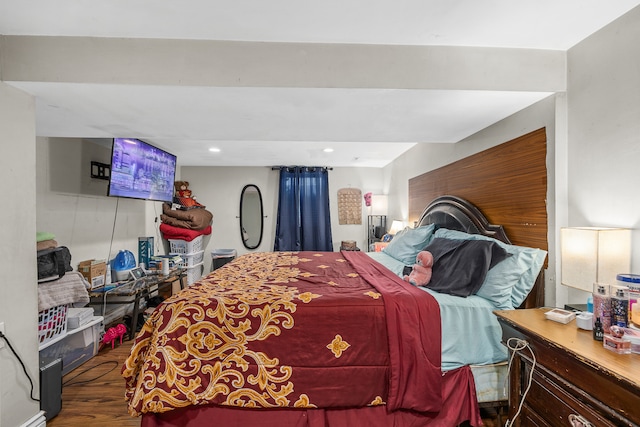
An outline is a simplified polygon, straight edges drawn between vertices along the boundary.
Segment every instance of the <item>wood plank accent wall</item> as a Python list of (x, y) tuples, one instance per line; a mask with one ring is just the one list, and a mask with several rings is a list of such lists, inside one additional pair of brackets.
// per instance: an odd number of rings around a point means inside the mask
[(466, 199), (480, 209), (491, 223), (502, 225), (513, 244), (538, 248), (548, 250), (547, 233), (547, 206), (546, 129), (542, 128), (512, 140), (410, 179), (409, 184), (409, 217), (410, 223), (419, 219), (423, 210), (431, 200), (442, 195), (453, 195)]

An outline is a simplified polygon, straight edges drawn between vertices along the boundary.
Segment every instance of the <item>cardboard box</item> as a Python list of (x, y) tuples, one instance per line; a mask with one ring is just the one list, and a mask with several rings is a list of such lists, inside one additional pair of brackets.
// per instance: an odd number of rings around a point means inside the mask
[(103, 286), (105, 283), (105, 277), (107, 265), (104, 260), (94, 260), (89, 260), (83, 261), (78, 264), (78, 270), (86, 279), (91, 285), (91, 289), (97, 288)]

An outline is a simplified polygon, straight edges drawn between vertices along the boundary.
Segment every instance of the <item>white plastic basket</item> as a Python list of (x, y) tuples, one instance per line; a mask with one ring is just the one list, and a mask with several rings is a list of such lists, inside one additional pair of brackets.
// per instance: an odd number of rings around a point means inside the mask
[(192, 267), (203, 262), (204, 258), (204, 251), (194, 253), (190, 254), (175, 253), (171, 253), (171, 255), (178, 255), (182, 258), (181, 262), (176, 263), (176, 266), (183, 268), (187, 268)]
[(201, 235), (192, 240), (188, 241), (177, 239), (168, 239), (170, 244), (170, 252), (177, 254), (192, 254), (203, 250), (202, 246), (203, 236)]
[(67, 329), (67, 323), (66, 321), (68, 309), (67, 305), (61, 305), (38, 312), (38, 334), (39, 346), (49, 342), (58, 337), (65, 334)]
[(187, 284), (190, 285), (194, 283), (200, 279), (202, 274), (203, 264), (204, 263), (202, 263), (186, 268), (186, 270)]

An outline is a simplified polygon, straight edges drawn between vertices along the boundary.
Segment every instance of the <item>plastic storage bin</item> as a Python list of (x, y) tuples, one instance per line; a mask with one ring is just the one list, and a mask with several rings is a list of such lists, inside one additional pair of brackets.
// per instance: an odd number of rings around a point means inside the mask
[(197, 265), (202, 263), (204, 259), (204, 251), (199, 251), (199, 252), (188, 254), (183, 254), (171, 253), (171, 255), (178, 255), (182, 258), (182, 262), (176, 263), (176, 266), (183, 268), (193, 267)]
[(203, 240), (203, 236), (201, 235), (192, 240), (188, 241), (177, 239), (168, 239), (170, 244), (170, 253), (181, 254), (192, 254), (203, 250), (202, 245)]
[(46, 345), (40, 347), (40, 356), (48, 358), (62, 358), (62, 375), (65, 375), (90, 359), (98, 353), (100, 340), (104, 330), (103, 321), (103, 317), (99, 316), (94, 316), (92, 320), (76, 329), (69, 331), (61, 338)]
[(194, 266), (186, 268), (186, 272), (187, 284), (190, 285), (194, 283), (201, 278), (202, 274), (203, 267), (203, 263), (201, 263)]
[(39, 345), (45, 344), (65, 334), (67, 329), (67, 317), (68, 307), (65, 305), (61, 305), (38, 312), (38, 333)]
[[(104, 323), (108, 325), (121, 320), (126, 316), (132, 314), (134, 309), (134, 302), (129, 302), (132, 297), (109, 296), (108, 300), (111, 304), (103, 304), (103, 302), (90, 302), (90, 304), (94, 309), (94, 316), (102, 316), (104, 319)], [(141, 297), (140, 307), (142, 312), (144, 309)]]
[(211, 267), (211, 271), (221, 267), (236, 258), (238, 252), (234, 249), (215, 249), (211, 252), (212, 258)]

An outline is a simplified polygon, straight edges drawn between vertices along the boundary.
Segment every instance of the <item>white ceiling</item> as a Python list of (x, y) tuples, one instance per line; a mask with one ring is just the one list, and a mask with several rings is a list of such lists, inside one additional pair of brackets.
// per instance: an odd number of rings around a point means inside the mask
[[(203, 165), (258, 166), (290, 164), (382, 167), (416, 143), (454, 143), (550, 95), (545, 90), (470, 90), (466, 87), (434, 89), (398, 87), (277, 87), (191, 86), (72, 81), (61, 82), (14, 79), (6, 82), (36, 96), (37, 135), (93, 138), (138, 137), (175, 153), (181, 165)], [(457, 0), (326, 0), (322, 2), (302, 0), (243, 1), (197, 0), (186, 1), (156, 0), (89, 2), (85, 0), (3, 0), (0, 4), (0, 35), (22, 35), (302, 43), (427, 46), (458, 46), (566, 50), (637, 5), (639, 0)], [(210, 146), (222, 149), (220, 153), (209, 153)], [(333, 153), (323, 153), (325, 146), (335, 149)]]

